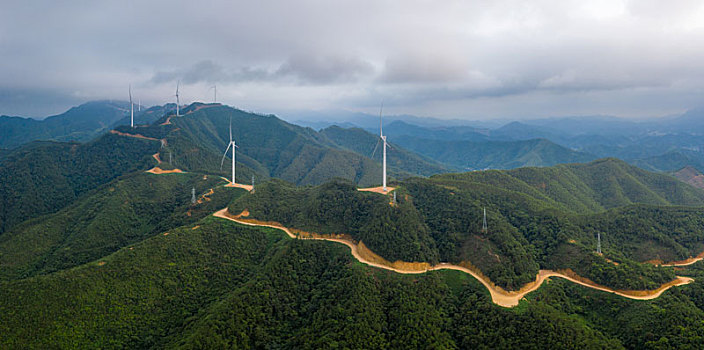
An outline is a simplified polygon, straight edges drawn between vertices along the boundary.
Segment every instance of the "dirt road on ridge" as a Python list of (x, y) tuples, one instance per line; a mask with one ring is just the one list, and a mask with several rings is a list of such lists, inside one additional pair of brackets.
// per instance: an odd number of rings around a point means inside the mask
[[(349, 247), (353, 256), (359, 261), (367, 265), (404, 274), (417, 274), (436, 270), (447, 269), (460, 271), (470, 274), (488, 289), (495, 304), (505, 307), (512, 307), (517, 306), (520, 300), (527, 294), (536, 290), (550, 277), (559, 277), (586, 287), (615, 294), (624, 297), (637, 300), (648, 300), (657, 298), (665, 291), (671, 287), (689, 284), (693, 279), (686, 277), (678, 277), (674, 280), (663, 285), (656, 290), (642, 291), (629, 291), (615, 290), (608, 287), (599, 285), (593, 282), (582, 280), (572, 272), (568, 270), (562, 271), (540, 270), (534, 281), (527, 284), (517, 291), (507, 291), (491, 282), (486, 276), (466, 267), (447, 263), (442, 263), (432, 266), (426, 263), (410, 263), (409, 266), (425, 266), (420, 268), (398, 268), (394, 267), (384, 259), (370, 251), (360, 243), (355, 243), (348, 239), (331, 237), (329, 238), (312, 234), (304, 239), (314, 239), (330, 241), (340, 243)], [(212, 215), (246, 225), (275, 228), (283, 231), (290, 237), (295, 239), (300, 237), (287, 228), (274, 223), (260, 223), (229, 214), (226, 207)], [(573, 273), (574, 277), (569, 275)]]

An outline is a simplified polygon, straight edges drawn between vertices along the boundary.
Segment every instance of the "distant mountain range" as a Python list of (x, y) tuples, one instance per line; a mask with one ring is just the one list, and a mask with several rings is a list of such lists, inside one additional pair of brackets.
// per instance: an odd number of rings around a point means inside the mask
[[(429, 175), (442, 172), (484, 169), (508, 169), (527, 166), (547, 166), (563, 163), (583, 162), (605, 157), (616, 157), (647, 170), (671, 173), (689, 165), (704, 172), (704, 110), (695, 109), (681, 115), (653, 120), (638, 121), (602, 116), (537, 119), (503, 124), (427, 118), (406, 115), (385, 117), (385, 133), (393, 147), (388, 153), (389, 171), (392, 176), (402, 178), (414, 175)], [(271, 128), (271, 138), (278, 138), (281, 132), (296, 134), (299, 141), (289, 140), (293, 149), (304, 150), (293, 145), (303, 142), (319, 151), (312, 158), (292, 160), (281, 144), (276, 144), (272, 151), (283, 156), (280, 164), (270, 160), (257, 160), (264, 153), (250, 154), (251, 149), (242, 149), (242, 176), (258, 174), (260, 178), (281, 177), (298, 184), (320, 183), (321, 179), (339, 175), (369, 185), (378, 177), (380, 155), (374, 154), (376, 162), (368, 162), (378, 138), (378, 116), (359, 113), (338, 112), (330, 116), (327, 121), (301, 122), (320, 130), (299, 127), (276, 118), (276, 122), (248, 126)], [(88, 141), (112, 129), (129, 123), (129, 106), (126, 102), (94, 101), (73, 108), (65, 113), (42, 120), (0, 116), (0, 162), (13, 149), (33, 140)], [(217, 153), (223, 148), (225, 124), (211, 120), (201, 125), (187, 124), (181, 133), (191, 133), (185, 138), (175, 137), (169, 150), (182, 167), (219, 169)], [(149, 125), (175, 109), (174, 103), (136, 111), (135, 120), (138, 125)], [(198, 119), (203, 112), (207, 118), (218, 109), (197, 110), (186, 107), (184, 113), (190, 112)], [(254, 142), (255, 148), (270, 147), (256, 138), (248, 139), (252, 133), (239, 135), (246, 142)], [(191, 154), (188, 146), (203, 146), (208, 156)], [(329, 163), (348, 165), (328, 174)], [(325, 112), (313, 114), (316, 120), (325, 120)], [(208, 131), (217, 123), (218, 134)], [(304, 117), (294, 114), (286, 118)], [(187, 128), (203, 129), (207, 132), (192, 130)], [(248, 125), (242, 119), (240, 125)]]
[[(525, 167), (592, 156), (540, 136), (541, 126), (532, 126), (531, 137), (519, 139), (520, 123), (500, 130), (396, 124), (387, 130), (391, 147), (388, 151), (394, 197), (358, 190), (359, 185), (379, 184), (379, 148), (371, 159), (379, 131), (330, 126), (320, 131), (287, 123), (272, 115), (259, 115), (216, 104), (195, 103), (183, 108), (183, 116), (174, 116), (169, 105), (154, 108), (142, 125), (100, 129), (89, 142), (31, 141), (0, 151), (0, 348), (126, 348), (130, 349), (273, 348), (474, 348), (599, 349), (699, 348), (704, 330), (704, 270), (701, 263), (676, 269), (643, 262), (684, 260), (704, 250), (704, 191), (681, 181), (699, 185), (704, 175), (691, 165), (671, 174), (649, 172), (614, 158), (545, 167)], [(450, 262), (488, 278), (496, 285), (513, 291), (534, 280), (541, 269), (559, 270), (608, 288), (652, 295), (653, 290), (674, 280), (676, 274), (693, 278), (690, 284), (671, 288), (653, 300), (634, 300), (555, 278), (527, 295), (512, 309), (495, 306), (486, 287), (463, 271), (441, 270), (405, 275), (359, 263), (347, 246), (318, 240), (292, 239), (280, 230), (238, 224), (209, 214), (226, 207), (233, 215), (249, 210), (248, 218), (279, 222), (294, 229), (342, 236), (377, 259), (380, 265), (416, 268), (427, 263)], [(695, 160), (698, 151), (681, 145), (672, 135), (605, 135), (594, 148), (636, 153), (640, 140), (647, 139), (642, 153), (659, 152), (658, 140), (679, 145), (640, 164), (662, 170)], [(244, 184), (256, 175), (255, 192), (224, 186), (229, 164), (220, 169), (230, 121), (237, 144), (237, 177)], [(144, 171), (157, 165), (165, 169), (180, 168), (186, 173), (155, 175)], [(476, 166), (521, 168), (449, 173)], [(589, 145), (592, 135), (565, 136)], [(595, 253), (599, 236), (604, 254)], [(487, 228), (481, 227), (486, 212)]]
[[(34, 140), (75, 141), (88, 141), (105, 132), (119, 125), (130, 125), (130, 103), (119, 101), (92, 101), (73, 108), (64, 113), (39, 120), (31, 118), (0, 116), (0, 148), (13, 148)], [(164, 105), (140, 110), (135, 105), (135, 124), (148, 124), (161, 117), (171, 107), (175, 109), (175, 105)]]

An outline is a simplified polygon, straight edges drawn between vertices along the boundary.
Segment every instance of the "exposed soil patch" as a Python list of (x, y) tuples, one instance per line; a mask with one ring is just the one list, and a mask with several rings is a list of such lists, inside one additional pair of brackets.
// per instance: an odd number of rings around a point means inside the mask
[(158, 167), (155, 167), (151, 169), (146, 171), (146, 172), (154, 174), (161, 174), (180, 173), (185, 173), (185, 172), (179, 169), (164, 170)]
[(144, 136), (140, 134), (131, 134), (120, 132), (116, 130), (111, 130), (110, 133), (115, 134), (122, 136), (137, 138), (155, 141), (161, 141), (158, 139)]
[(371, 192), (383, 194), (388, 194), (395, 190), (395, 189), (396, 188), (387, 186), (387, 190), (385, 191), (383, 190), (383, 186), (378, 186), (380, 187), (364, 188), (360, 188), (357, 190), (362, 191)]

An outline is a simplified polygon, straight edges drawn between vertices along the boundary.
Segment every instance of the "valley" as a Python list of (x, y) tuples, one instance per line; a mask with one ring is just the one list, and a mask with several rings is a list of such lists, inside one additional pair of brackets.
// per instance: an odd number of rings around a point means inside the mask
[[(334, 342), (376, 348), (393, 347), (401, 337), (424, 347), (455, 348), (495, 341), (545, 347), (567, 344), (613, 348), (640, 348), (654, 330), (680, 342), (697, 343), (696, 337), (676, 333), (682, 327), (696, 331), (704, 317), (702, 251), (704, 192), (667, 175), (649, 172), (613, 158), (544, 167), (450, 173), (449, 168), (394, 145), (387, 160), (393, 165), (386, 193), (374, 178), (381, 175), (379, 164), (363, 154), (378, 141), (363, 131), (330, 130), (318, 132), (282, 123), (274, 117), (245, 113), (225, 106), (199, 104), (184, 108), (182, 117), (167, 115), (134, 129), (122, 126), (88, 143), (41, 143), (12, 150), (0, 159), (0, 174), (11, 174), (34, 162), (33, 172), (18, 183), (3, 183), (0, 189), (43, 187), (42, 173), (35, 170), (50, 163), (77, 190), (74, 198), (61, 204), (50, 197), (21, 202), (26, 206), (6, 206), (7, 228), (0, 236), (0, 303), (2, 346), (73, 347), (89, 344), (105, 347), (199, 348), (216, 346), (261, 347), (276, 344), (290, 348)], [(220, 168), (230, 114), (235, 125), (259, 130), (255, 138), (238, 137), (237, 184), (229, 183), (230, 167)], [(345, 169), (322, 170), (353, 158), (365, 165), (349, 174)], [(111, 169), (97, 178), (82, 178), (83, 169)], [(603, 254), (595, 253), (596, 235), (600, 233)], [(309, 150), (320, 156), (303, 159), (293, 153), (307, 154)], [(647, 317), (657, 310), (667, 310), (661, 318)], [(518, 335), (507, 332), (512, 327), (528, 330)], [(572, 336), (556, 338), (555, 327)], [(132, 159), (113, 168), (112, 160)], [(50, 209), (35, 209), (40, 203), (51, 203)], [(196, 203), (191, 202), (191, 190), (196, 189)], [(488, 228), (481, 227), (484, 209)], [(284, 181), (281, 174), (299, 174)], [(609, 328), (609, 322), (617, 322), (622, 328)], [(349, 134), (359, 141), (344, 143)], [(255, 175), (256, 186), (246, 184)], [(73, 159), (94, 155), (78, 163)]]

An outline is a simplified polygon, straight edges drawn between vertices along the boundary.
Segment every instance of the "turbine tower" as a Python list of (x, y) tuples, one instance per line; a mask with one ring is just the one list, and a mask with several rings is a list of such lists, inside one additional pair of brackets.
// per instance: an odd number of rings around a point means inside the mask
[(380, 139), (377, 143), (372, 154), (372, 159), (378, 146), (379, 142), (383, 142), (382, 169), (382, 188), (385, 193), (387, 191), (386, 180), (387, 178), (386, 173), (386, 149), (388, 145), (386, 137), (383, 135), (382, 120), (383, 101), (380, 108)]
[(235, 148), (239, 148), (238, 147), (232, 137), (231, 119), (230, 117), (229, 137), (230, 137), (228, 145), (224, 153), (223, 157), (221, 161), (221, 169), (222, 171), (222, 166), (224, 162), (225, 157), (231, 146), (232, 148), (232, 182), (233, 186), (236, 182), (235, 181)]
[(133, 129), (134, 125), (134, 114), (132, 97), (131, 92), (131, 83), (129, 86), (129, 95), (131, 110), (131, 126)]
[(179, 97), (179, 91), (180, 79), (177, 83), (176, 94), (175, 93), (176, 101), (176, 116), (180, 116), (179, 111), (179, 102), (180, 104)]
[(488, 231), (488, 227), (486, 217), (486, 209), (484, 206), (483, 213), (483, 218), (482, 231), (486, 233)]
[(597, 254), (602, 254), (601, 245), (601, 241), (600, 232), (598, 232), (597, 250)]
[(217, 86), (215, 85), (210, 88), (213, 89), (214, 89), (214, 100), (213, 100), (215, 104), (217, 101)]

